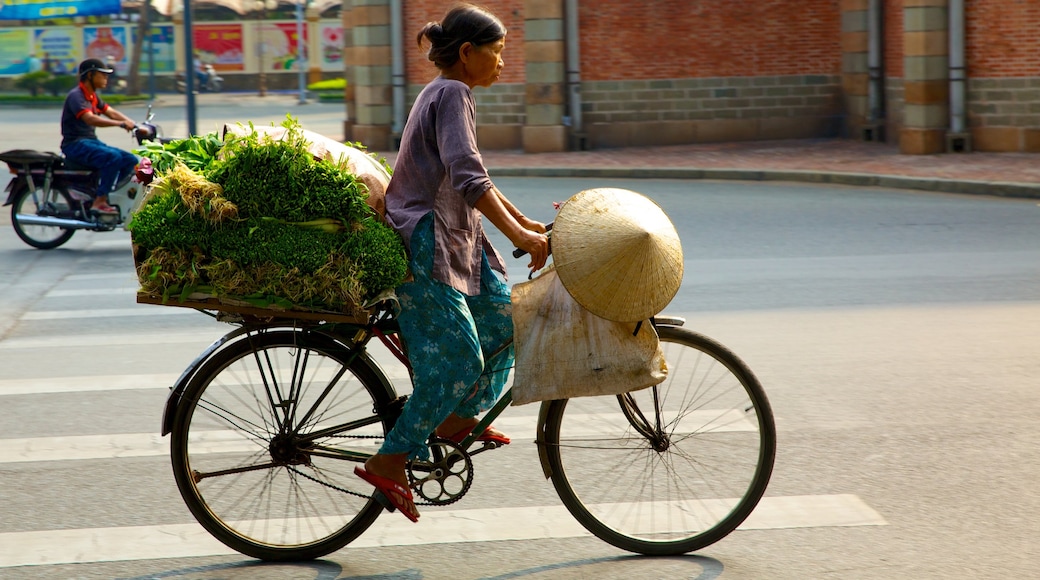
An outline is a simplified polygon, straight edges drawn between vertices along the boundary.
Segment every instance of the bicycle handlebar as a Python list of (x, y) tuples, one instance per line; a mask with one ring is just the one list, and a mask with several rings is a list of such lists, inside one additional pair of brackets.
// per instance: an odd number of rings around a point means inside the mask
[[(520, 248), (516, 248), (512, 253), (514, 258), (520, 258), (528, 253)], [(551, 221), (550, 223), (546, 225), (546, 232), (552, 231), (553, 224)], [(549, 240), (549, 253), (551, 256), (551, 237)]]

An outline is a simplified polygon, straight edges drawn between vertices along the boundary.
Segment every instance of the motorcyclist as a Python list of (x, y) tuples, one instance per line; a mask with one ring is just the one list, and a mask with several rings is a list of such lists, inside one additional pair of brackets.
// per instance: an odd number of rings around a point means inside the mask
[(99, 214), (116, 215), (119, 211), (108, 204), (108, 195), (116, 183), (128, 177), (134, 170), (138, 158), (131, 153), (105, 144), (96, 137), (96, 127), (120, 127), (129, 132), (133, 132), (136, 126), (133, 120), (111, 107), (100, 98), (99, 91), (108, 87), (109, 75), (115, 72), (100, 60), (91, 58), (81, 62), (79, 66), (79, 84), (69, 92), (65, 100), (61, 121), (62, 140), (61, 149), (67, 159), (81, 165), (97, 169), (100, 175), (95, 198), (91, 205), (91, 210)]

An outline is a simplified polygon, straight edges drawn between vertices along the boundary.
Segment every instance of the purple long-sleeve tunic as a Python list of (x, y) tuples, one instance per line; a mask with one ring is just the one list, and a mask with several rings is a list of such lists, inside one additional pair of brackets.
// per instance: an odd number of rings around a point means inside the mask
[(480, 212), (474, 207), (478, 199), (493, 187), (476, 144), (475, 101), (471, 89), (462, 82), (438, 77), (424, 88), (415, 101), (402, 135), (401, 147), (396, 160), (393, 175), (386, 192), (386, 219), (402, 237), (406, 247), (410, 247), (411, 234), (419, 220), (429, 212), (434, 212), (435, 256), (433, 277), (470, 296), (480, 294), (481, 249), (485, 250), (491, 267), (505, 275), (505, 267), (501, 257), (485, 236)]

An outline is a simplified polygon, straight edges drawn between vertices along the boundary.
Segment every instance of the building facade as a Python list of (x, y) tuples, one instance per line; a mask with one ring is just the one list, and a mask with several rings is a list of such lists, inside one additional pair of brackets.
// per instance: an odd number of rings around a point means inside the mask
[[(481, 3), (500, 17), (508, 29), (505, 74), (493, 88), (476, 90), (480, 146), (534, 152), (742, 140), (835, 137), (897, 142), (904, 153), (921, 154), (948, 151), (1040, 151), (1040, 6), (1040, 0), (649, 0), (636, 3), (620, 0), (488, 0)], [(347, 118), (345, 136), (375, 148), (394, 147), (411, 101), (436, 72), (414, 38), (424, 23), (439, 19), (450, 4), (440, 0), (343, 0)]]

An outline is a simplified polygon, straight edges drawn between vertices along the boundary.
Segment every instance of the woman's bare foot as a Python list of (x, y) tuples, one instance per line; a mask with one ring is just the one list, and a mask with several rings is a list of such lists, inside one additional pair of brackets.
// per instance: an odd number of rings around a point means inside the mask
[[(466, 418), (462, 418), (453, 412), (449, 417), (442, 422), (435, 430), (435, 435), (440, 438), (445, 439), (459, 438), (461, 433), (463, 438), (480, 422), (476, 417)], [(488, 427), (484, 433), (502, 439), (508, 440), (504, 433), (492, 427)]]
[(365, 463), (365, 470), (378, 476), (390, 479), (406, 487), (408, 483), (405, 470), (407, 454), (377, 454), (369, 458)]

